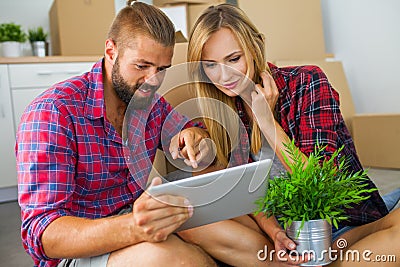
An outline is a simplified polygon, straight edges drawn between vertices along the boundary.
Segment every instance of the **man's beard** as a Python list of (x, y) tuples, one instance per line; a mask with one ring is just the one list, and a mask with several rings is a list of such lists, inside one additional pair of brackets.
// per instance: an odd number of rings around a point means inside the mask
[[(132, 104), (133, 109), (140, 109), (142, 110), (148, 108), (153, 98), (155, 93), (159, 86), (151, 86), (145, 83), (137, 84), (130, 86), (124, 79), (120, 73), (120, 67), (118, 57), (112, 70), (112, 84), (115, 91), (120, 99), (128, 105), (132, 99)], [(139, 96), (136, 92), (137, 92), (139, 88), (147, 90), (151, 90), (151, 95), (148, 97), (143, 97)]]

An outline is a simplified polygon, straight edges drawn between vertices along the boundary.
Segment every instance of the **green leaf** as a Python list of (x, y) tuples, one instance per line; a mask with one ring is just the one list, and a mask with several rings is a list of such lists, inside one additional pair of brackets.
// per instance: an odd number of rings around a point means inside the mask
[(25, 32), (22, 30), (22, 26), (14, 23), (4, 23), (0, 24), (0, 42), (12, 41), (21, 42), (21, 43), (25, 42), (27, 37)]
[(281, 174), (270, 181), (269, 187), (264, 196), (257, 201), (257, 212), (263, 212), (267, 217), (276, 216), (278, 220), (286, 225), (295, 220), (301, 220), (304, 226), (304, 221), (312, 219), (325, 219), (336, 227), (339, 221), (346, 220), (345, 208), (349, 208), (354, 204), (356, 204), (369, 198), (369, 194), (377, 189), (376, 188), (370, 189), (367, 183), (367, 171), (352, 172), (347, 169), (349, 165), (346, 158), (341, 153), (344, 147), (343, 146), (332, 153), (326, 151), (327, 145), (317, 143), (313, 151), (308, 157), (307, 161), (304, 161), (301, 150), (295, 146), (295, 141), (294, 140), (284, 144), (285, 150), (282, 155), (290, 170)]

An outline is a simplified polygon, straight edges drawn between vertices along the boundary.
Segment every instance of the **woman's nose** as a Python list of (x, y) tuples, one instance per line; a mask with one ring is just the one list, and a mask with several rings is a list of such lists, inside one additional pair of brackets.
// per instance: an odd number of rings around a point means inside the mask
[(220, 78), (222, 82), (229, 81), (232, 72), (230, 67), (226, 65), (222, 64), (220, 64)]

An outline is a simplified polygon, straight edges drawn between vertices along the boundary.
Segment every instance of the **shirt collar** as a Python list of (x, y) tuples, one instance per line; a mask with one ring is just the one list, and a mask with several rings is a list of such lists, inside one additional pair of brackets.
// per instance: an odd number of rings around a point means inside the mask
[(103, 65), (104, 57), (97, 62), (93, 66), (91, 70), (87, 73), (88, 85), (88, 91), (87, 98), (85, 106), (85, 116), (90, 119), (95, 120), (93, 119), (98, 119), (104, 117), (105, 112), (104, 97), (103, 74)]

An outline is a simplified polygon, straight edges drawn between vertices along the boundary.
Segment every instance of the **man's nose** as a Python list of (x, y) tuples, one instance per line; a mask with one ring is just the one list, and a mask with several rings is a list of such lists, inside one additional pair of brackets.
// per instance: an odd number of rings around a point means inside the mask
[(161, 81), (161, 75), (158, 70), (154, 69), (150, 69), (146, 74), (145, 78), (145, 83), (152, 86), (159, 86)]

